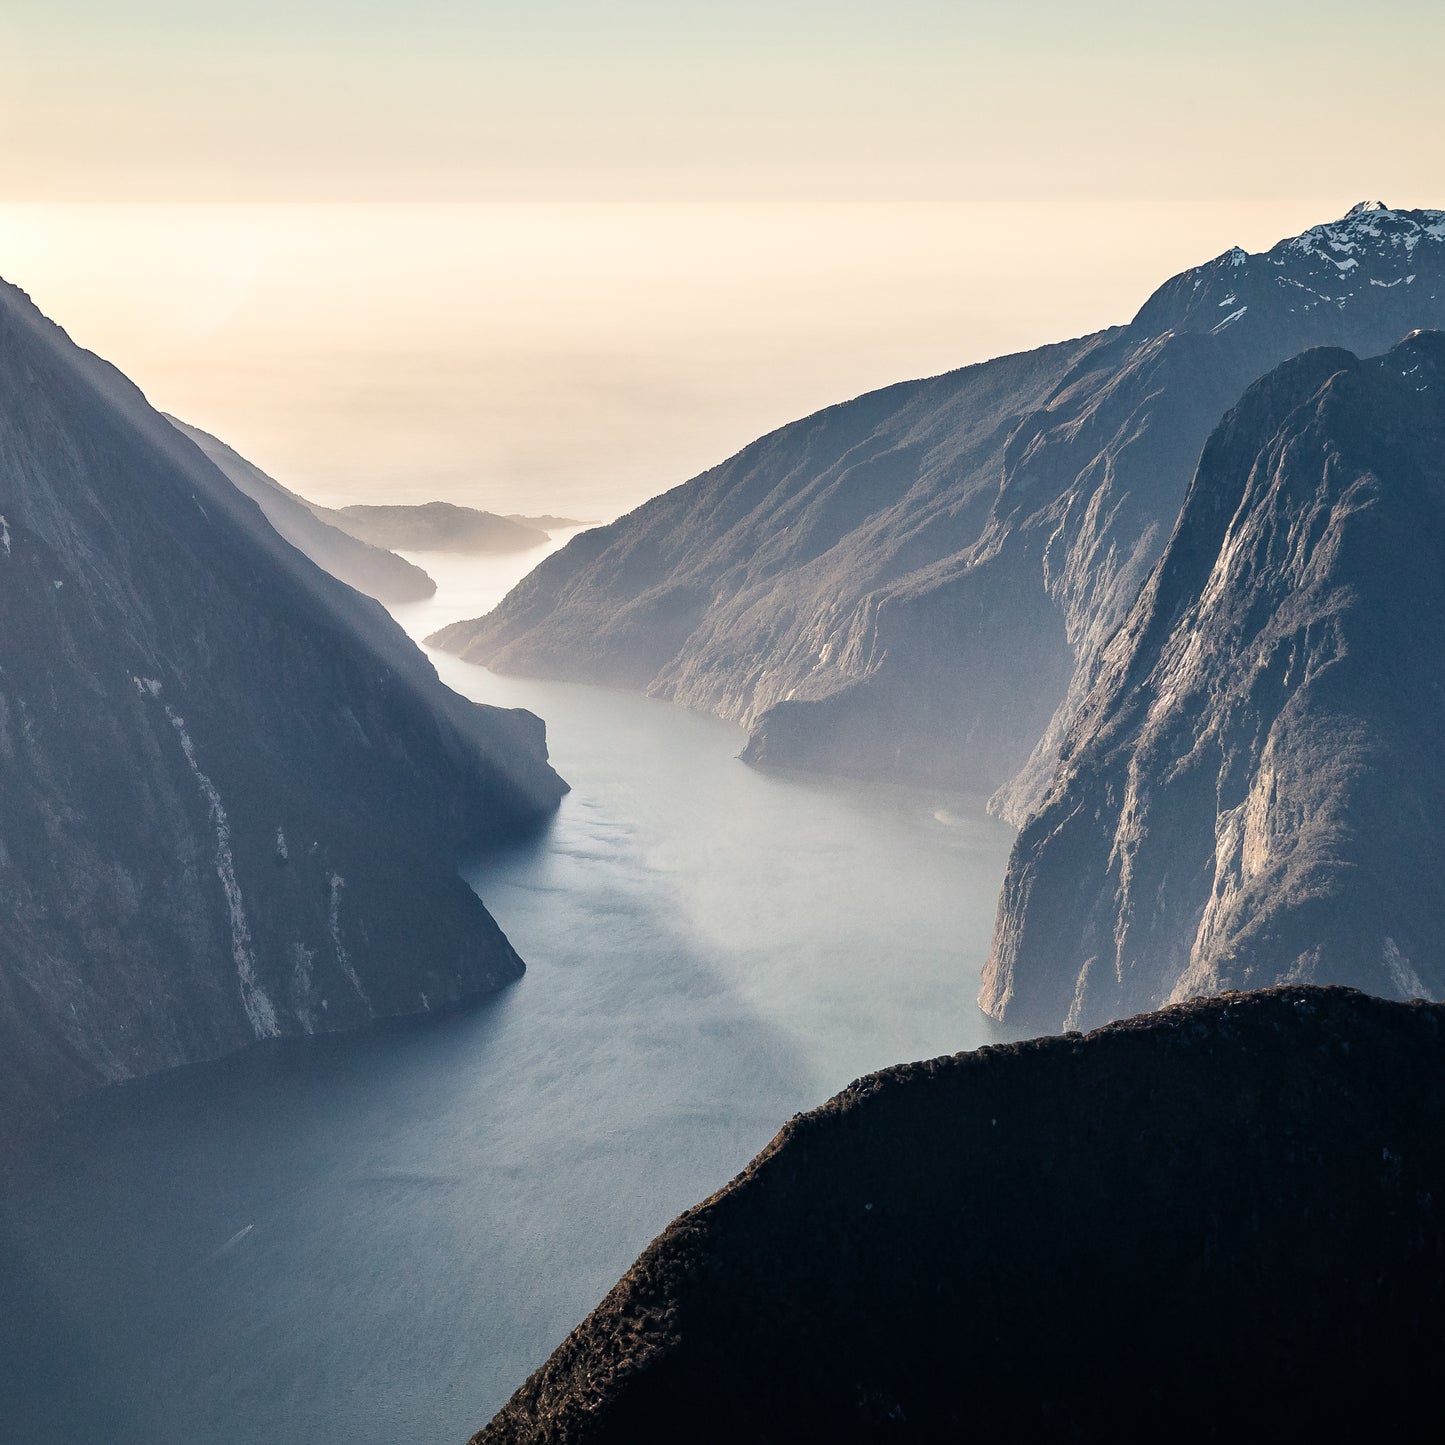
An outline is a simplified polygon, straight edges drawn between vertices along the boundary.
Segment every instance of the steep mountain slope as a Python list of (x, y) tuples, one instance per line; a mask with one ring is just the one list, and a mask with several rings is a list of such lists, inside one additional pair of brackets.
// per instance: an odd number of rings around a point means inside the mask
[(529, 714), (478, 708), (451, 693), (379, 605), (332, 579), (278, 536), (259, 510), (113, 368), (77, 348), (19, 292), (0, 283), (0, 831), (0, 1134), (19, 1128), (82, 1088), (216, 1055), (262, 1037), (343, 1027), (487, 991), (516, 976), (522, 964), (455, 868), (461, 849), (545, 815), (566, 788), (547, 765), (542, 724)]
[(1085, 1025), (1201, 992), (1287, 980), (1345, 982), (1393, 997), (1445, 996), (1445, 899), (1438, 872), (1445, 848), (1445, 335), (1419, 332), (1372, 362), (1335, 349), (1306, 352), (1254, 386), (1209, 440), (1167, 552), (1103, 659), (1098, 684), (1079, 714), (1052, 790), (1013, 848), (980, 1002), (990, 1013), (1031, 1026)]
[(733, 1183), (674, 1222), (473, 1442), (477, 1445), (641, 1445), (674, 1442), (1384, 1438), (1429, 1416), (1445, 1312), (1445, 1088), (1445, 1007), (1389, 1003), (1344, 990), (1294, 988), (1194, 1002), (1089, 1035), (1041, 1040), (890, 1069), (861, 1080), (817, 1111), (796, 1117)]
[(485, 619), (444, 628), (432, 641), (495, 669), (636, 687), (746, 724), (752, 732), (745, 756), (757, 762), (865, 775), (926, 778), (972, 789), (1004, 788), (997, 802), (1007, 816), (1021, 818), (1047, 785), (1068, 720), (1086, 692), (1099, 649), (1118, 626), (1167, 538), (1205, 438), (1250, 382), (1304, 348), (1328, 343), (1376, 353), (1417, 327), (1445, 325), (1445, 213), (1364, 207), (1257, 256), (1236, 250), (1166, 283), (1127, 327), (874, 393), (789, 426), (615, 523), (580, 536), (544, 562)]
[(318, 514), (350, 535), (380, 547), (481, 554), (523, 551), (543, 544), (549, 539), (544, 529), (519, 517), (505, 517), (468, 507), (438, 501), (422, 504), (369, 505), (360, 504), (334, 509), (315, 508)]
[(276, 532), (333, 576), (383, 603), (405, 602), (432, 596), (437, 588), (425, 571), (391, 552), (357, 538), (318, 515), (316, 509), (213, 436), (174, 417), (166, 418), (192, 441), (239, 490), (256, 502)]

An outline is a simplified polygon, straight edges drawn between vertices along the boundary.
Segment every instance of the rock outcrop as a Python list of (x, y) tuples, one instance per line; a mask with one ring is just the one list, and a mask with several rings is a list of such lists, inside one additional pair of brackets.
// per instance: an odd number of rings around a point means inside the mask
[(1438, 877), (1445, 844), (1445, 438), (1445, 334), (1416, 333), (1374, 361), (1334, 349), (1307, 351), (1253, 386), (1210, 438), (1169, 546), (1126, 622), (1103, 656), (1096, 685), (1077, 717), (1053, 786), (1013, 848), (980, 1001), (985, 1010), (1025, 1027), (1085, 1026), (1195, 993), (1289, 981), (1348, 983), (1389, 997), (1445, 996), (1445, 899)]
[(1382, 1438), (1432, 1417), (1445, 1299), (1445, 1007), (1380, 1001), (1343, 989), (1287, 988), (1189, 1003), (1100, 1030), (893, 1068), (860, 1080), (820, 1109), (795, 1118), (735, 1181), (671, 1225), (472, 1443), (477, 1445), (609, 1445), (687, 1442)]
[(359, 539), (323, 517), (307, 501), (278, 482), (215, 437), (174, 417), (166, 418), (199, 447), (212, 462), (241, 491), (257, 503), (275, 531), (337, 579), (386, 604), (402, 603), (433, 596), (437, 585), (423, 569), (389, 551)]
[(1036, 804), (1052, 775), (1065, 732), (1091, 681), (1100, 648), (1122, 621), (1169, 534), (1208, 433), (1251, 382), (1305, 348), (1333, 344), (1371, 355), (1418, 327), (1445, 326), (1445, 213), (1364, 207), (1255, 256), (1236, 249), (1165, 284), (1126, 327), (873, 393), (788, 426), (613, 524), (583, 534), (541, 564), (487, 618), (442, 629), (434, 643), (498, 670), (638, 688), (745, 724), (752, 732), (744, 756), (758, 763), (1000, 791), (996, 806), (1016, 822)]
[(277, 1034), (337, 1029), (481, 994), (517, 977), (522, 963), (456, 869), (463, 849), (546, 817), (566, 787), (547, 765), (543, 725), (528, 713), (479, 708), (450, 692), (380, 606), (328, 576), (276, 534), (259, 509), (114, 369), (75, 346), (18, 291), (0, 282), (0, 939), (0, 1134), (23, 1128), (84, 1088), (210, 1057)]

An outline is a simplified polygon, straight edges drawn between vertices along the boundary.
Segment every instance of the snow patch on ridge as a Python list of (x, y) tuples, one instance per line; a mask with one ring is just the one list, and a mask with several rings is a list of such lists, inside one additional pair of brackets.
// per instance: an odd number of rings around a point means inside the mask
[(7, 520), (4, 516), (0, 514), (0, 548), (8, 558), (11, 554), (11, 537)]
[(1445, 212), (1431, 211), (1409, 213), (1392, 210), (1375, 201), (1356, 206), (1343, 219), (1312, 227), (1293, 239), (1282, 243), (1276, 250), (1297, 253), (1328, 261), (1342, 271), (1350, 271), (1355, 252), (1367, 249), (1378, 251), (1385, 246), (1412, 254), (1423, 239), (1445, 241)]

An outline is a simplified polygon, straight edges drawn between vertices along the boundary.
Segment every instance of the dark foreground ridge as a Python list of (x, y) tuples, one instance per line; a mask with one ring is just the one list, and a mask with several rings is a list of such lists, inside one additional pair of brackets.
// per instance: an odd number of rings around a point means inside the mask
[(1288, 987), (1193, 1001), (1097, 1030), (892, 1068), (858, 1081), (818, 1110), (795, 1117), (737, 1180), (671, 1225), (473, 1443), (860, 1440), (1206, 1438), (1307, 1438), (1368, 1424), (1372, 1436), (1430, 1403), (1442, 1342), (1442, 1262), (1445, 1258), (1445, 1006), (1387, 1002), (1341, 988)]

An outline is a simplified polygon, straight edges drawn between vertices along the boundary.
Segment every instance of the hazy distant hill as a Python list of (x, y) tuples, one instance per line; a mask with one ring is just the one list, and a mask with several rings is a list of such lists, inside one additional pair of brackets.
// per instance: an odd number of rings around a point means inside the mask
[(507, 514), (505, 519), (522, 525), (547, 531), (551, 531), (586, 525), (592, 525), (580, 519), (570, 518), (549, 514), (530, 516), (519, 514)]
[(528, 550), (549, 540), (545, 528), (577, 525), (564, 518), (504, 516), (440, 501), (414, 505), (354, 505), (333, 509), (312, 506), (317, 515), (355, 537), (378, 546), (408, 550), (483, 554)]
[(1411, 1439), (1435, 1408), (1445, 1246), (1445, 1006), (1385, 1002), (1346, 990), (1290, 988), (1191, 1003), (1099, 1031), (898, 1066), (859, 1080), (820, 1109), (795, 1117), (737, 1179), (671, 1224), (475, 1440), (475, 1445), (638, 1445), (836, 1442)]
[(386, 604), (427, 598), (435, 593), (435, 584), (424, 570), (390, 552), (354, 537), (347, 530), (328, 523), (307, 501), (280, 484), (215, 437), (172, 416), (167, 419), (195, 443), (238, 488), (258, 504), (278, 533), (339, 580)]
[(416, 1012), (497, 988), (521, 972), (520, 960), (456, 869), (462, 849), (531, 824), (553, 808), (565, 787), (547, 765), (543, 725), (528, 713), (478, 707), (451, 693), (378, 604), (334, 580), (279, 536), (258, 507), (112, 367), (76, 347), (20, 293), (0, 282), (0, 918), (0, 1133), (7, 1133), (82, 1088), (220, 1054), (261, 1038), (342, 1028), (386, 1015)]
[(1087, 690), (1098, 651), (1122, 621), (1172, 527), (1205, 438), (1249, 383), (1307, 347), (1329, 344), (1372, 355), (1418, 326), (1445, 326), (1445, 213), (1363, 207), (1256, 256), (1234, 250), (1163, 285), (1126, 327), (870, 394), (786, 427), (615, 523), (583, 534), (538, 566), (487, 618), (442, 629), (436, 644), (499, 670), (635, 687), (742, 722), (752, 731), (745, 756), (760, 762), (881, 777), (924, 778), (973, 789), (1004, 788), (997, 802), (1010, 818), (1022, 818), (1047, 786), (1068, 721)]
[(1344, 982), (1393, 997), (1445, 997), (1445, 897), (1440, 878), (1445, 841), (1445, 335), (1421, 332), (1371, 362), (1336, 349), (1309, 351), (1256, 384), (1210, 438), (1169, 546), (1122, 630), (1105, 652), (1097, 684), (1075, 721), (1056, 780), (1014, 847), (980, 1002), (987, 1011), (1031, 1027), (1083, 1026), (1196, 993), (1282, 981)]

